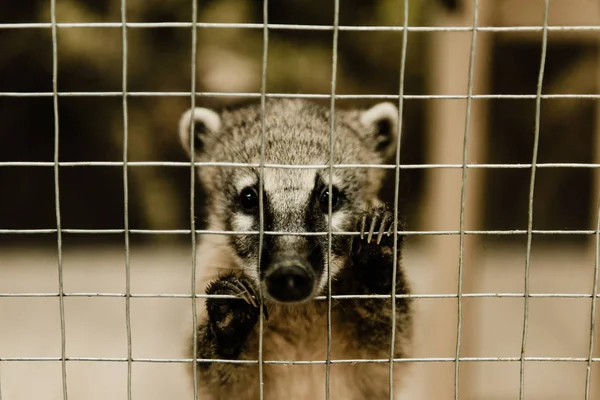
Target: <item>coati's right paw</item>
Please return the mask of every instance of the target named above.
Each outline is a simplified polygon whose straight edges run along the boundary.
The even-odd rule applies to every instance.
[[[237,357],[248,335],[254,327],[259,317],[259,300],[252,282],[245,276],[241,274],[229,273],[210,283],[205,291],[209,295],[233,295],[241,298],[239,299],[207,298],[206,305],[210,325],[216,337],[219,355],[226,358]]]

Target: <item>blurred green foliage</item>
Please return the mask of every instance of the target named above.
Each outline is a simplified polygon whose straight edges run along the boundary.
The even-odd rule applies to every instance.
[[[123,59],[122,28],[117,26],[113,28],[74,27],[57,29],[58,92],[120,92],[123,87]],[[260,92],[263,45],[263,29],[200,27],[197,31],[197,92]],[[124,116],[121,96],[83,96],[59,97],[60,161],[119,161],[123,159]],[[191,89],[191,29],[176,27],[138,28],[127,28],[127,91],[132,92],[185,92]],[[333,31],[273,29],[269,32],[267,90],[271,93],[331,93]],[[339,31],[337,94],[398,94],[402,32]],[[106,229],[123,227],[123,172],[121,167],[60,167],[61,216],[64,228]],[[129,219],[131,229],[184,229],[189,227],[189,169],[178,167],[137,167],[129,167]],[[177,121],[190,103],[190,96],[129,96],[127,100],[128,154],[129,161],[186,161],[186,156],[180,148],[177,137]],[[0,161],[54,161],[54,117],[52,97],[0,97]],[[52,92],[52,36],[49,28],[0,29],[0,92]],[[53,167],[2,167],[0,171],[3,194],[0,198],[0,207],[10,212],[0,214],[0,229],[55,228]],[[395,0],[341,0],[339,17],[341,25],[403,25],[402,3]],[[332,25],[334,1],[311,0],[269,1],[269,24]],[[207,0],[198,2],[198,22],[262,23],[262,0]],[[56,3],[56,18],[58,23],[121,22],[121,1],[61,0]],[[191,1],[126,0],[126,18],[128,22],[191,22]],[[2,8],[0,23],[50,22],[50,2],[46,0],[27,0]],[[405,116],[404,162],[415,163],[422,157],[421,104],[406,102]],[[406,93],[424,93],[421,37],[411,33],[407,54]],[[200,96],[196,104],[215,107],[248,100],[238,97]],[[422,1],[411,1],[410,22],[415,25],[424,19]],[[339,101],[341,107],[370,105],[375,101]],[[197,188],[199,228],[203,222],[201,189]],[[110,236],[89,235],[85,238],[106,239]]]
[[[120,0],[57,0],[56,17],[58,23],[114,22],[114,27],[59,27],[57,31],[58,91],[67,94],[59,97],[60,161],[122,161],[125,120],[122,96],[124,55]],[[177,139],[177,121],[190,104],[189,95],[148,96],[142,92],[189,92],[191,85],[192,30],[188,27],[127,27],[126,89],[137,94],[127,96],[128,161],[188,161]],[[201,27],[197,29],[196,92],[260,92],[264,33],[260,26],[252,28]],[[269,29],[266,89],[268,93],[331,94],[333,30]],[[337,94],[398,94],[403,32],[377,30],[340,30],[337,45]],[[60,204],[63,229],[118,229],[124,226],[123,169],[119,166],[60,167]],[[131,229],[188,229],[190,224],[190,170],[184,167],[132,166],[129,170],[129,220]],[[54,161],[54,113],[52,96],[0,96],[0,161]],[[537,173],[534,224],[535,229],[590,229],[593,171],[580,168],[543,168]],[[52,32],[48,27],[6,28],[0,28],[0,92],[52,93]],[[0,167],[0,229],[40,229],[56,227],[53,167]],[[543,100],[539,157],[540,162],[594,162],[595,102],[588,99]],[[486,133],[486,160],[475,160],[482,163],[527,163],[531,161],[535,115],[534,100],[487,100],[490,128]],[[535,94],[541,41],[516,41],[510,32],[493,36],[490,69],[492,94]],[[485,170],[484,202],[486,215],[483,229],[525,229],[530,172],[526,169]],[[543,93],[597,93],[597,47],[549,40]],[[401,26],[403,22],[403,0],[340,0],[339,24],[343,26]],[[331,25],[334,19],[334,0],[269,0],[269,24]],[[404,105],[401,164],[429,163],[425,154],[426,140],[435,145],[435,132],[426,137],[426,100],[406,99]],[[438,94],[437,88],[429,87],[429,65],[440,61],[427,51],[432,36],[451,33],[409,33],[404,89],[406,94]],[[208,23],[263,23],[263,0],[199,0],[197,20]],[[191,22],[192,4],[190,0],[126,0],[126,22]],[[401,213],[415,230],[427,171],[420,169],[402,169],[400,183]],[[50,23],[50,0],[24,0],[1,6],[0,23]],[[429,0],[410,0],[409,25],[430,26],[436,13],[442,10]],[[218,107],[249,99],[238,96],[199,96],[196,105]],[[115,240],[122,242],[122,235],[69,235],[64,240]],[[196,227],[203,228],[203,192],[196,186]],[[186,235],[133,235],[133,239],[155,239],[190,240]],[[378,100],[337,100],[339,107],[363,107]],[[56,235],[26,235],[30,239],[56,242]],[[389,180],[382,196],[392,201],[393,181]],[[81,95],[81,92],[114,92],[110,95]],[[9,235],[1,235],[0,243],[14,243]],[[448,10],[460,3],[445,1]]]

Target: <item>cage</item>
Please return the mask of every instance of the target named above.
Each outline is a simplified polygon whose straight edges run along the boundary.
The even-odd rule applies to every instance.
[[[195,333],[196,299],[207,296],[195,287],[197,241],[206,233],[203,196],[189,160],[176,144],[176,120],[185,109],[198,104],[216,107],[250,99],[305,97],[333,108],[385,100],[396,102],[402,115],[400,152],[382,194],[408,221],[405,267],[414,288],[416,328],[412,358],[388,361],[392,369],[402,363],[411,364],[398,395],[416,399],[593,398],[599,397],[595,322],[600,246],[598,104],[600,5],[592,0],[473,0],[429,2],[414,0],[276,2],[247,0],[145,2],[125,0],[100,3],[88,0],[31,0],[7,6],[0,19],[0,151],[1,213],[0,228],[0,399],[194,398],[196,394],[185,369],[195,363],[184,338]]]

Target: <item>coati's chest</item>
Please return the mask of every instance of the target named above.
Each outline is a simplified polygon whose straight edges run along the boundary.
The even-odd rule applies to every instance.
[[[313,400],[326,399],[327,379],[328,330],[326,302],[316,306],[308,305],[304,311],[298,315],[292,313],[278,313],[263,324],[263,359],[270,362],[264,366],[264,389],[265,399],[284,399]],[[386,358],[382,351],[366,351],[354,337],[354,332],[341,322],[343,309],[335,308],[332,310],[331,327],[331,359],[329,379],[330,399],[351,400],[389,398],[389,365],[384,363],[349,362],[346,360],[360,360]],[[257,336],[251,342],[257,348]]]

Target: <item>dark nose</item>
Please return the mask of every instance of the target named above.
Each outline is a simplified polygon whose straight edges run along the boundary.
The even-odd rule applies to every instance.
[[[266,275],[265,280],[268,293],[273,298],[281,302],[298,302],[307,299],[312,293],[314,284],[314,280],[309,274],[307,270],[301,263],[295,262],[283,262],[278,264]]]

